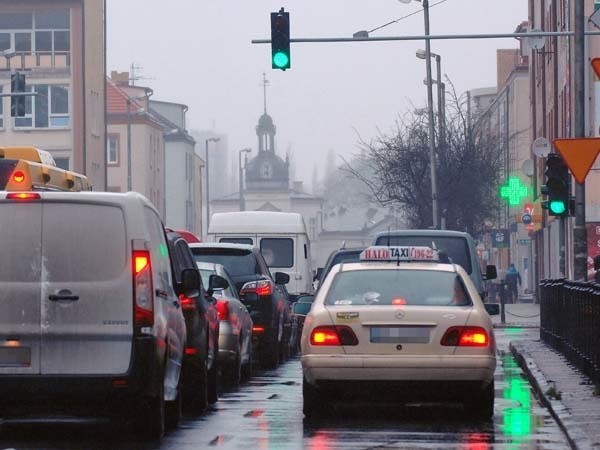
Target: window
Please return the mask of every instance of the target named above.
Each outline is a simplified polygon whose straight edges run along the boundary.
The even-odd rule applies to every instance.
[[[115,165],[119,164],[119,135],[108,135],[107,140],[107,164]]]
[[[14,48],[16,52],[27,53],[36,52],[49,53],[70,51],[70,14],[68,9],[56,11],[41,11],[33,13],[0,13],[0,30],[6,30],[0,34],[0,51]]]
[[[24,117],[15,118],[14,125],[17,128],[66,128],[70,126],[69,103],[69,92],[67,86],[51,85],[35,85],[26,87],[29,92],[36,92],[38,95],[34,97],[26,97],[26,109]]]
[[[222,243],[231,243],[240,244],[253,245],[253,240],[250,238],[237,237],[234,237],[230,238],[221,238],[219,242]]]
[[[293,239],[287,238],[262,238],[260,244],[261,252],[266,262],[269,267],[292,267],[294,263],[294,243]]]
[[[57,167],[58,167],[65,170],[70,170],[70,165],[69,158],[67,157],[54,157],[55,162]]]

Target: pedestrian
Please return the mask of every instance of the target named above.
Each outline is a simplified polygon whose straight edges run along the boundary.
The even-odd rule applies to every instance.
[[[505,279],[509,294],[508,299],[509,299],[508,303],[517,303],[518,297],[518,293],[517,282],[520,287],[522,283],[521,277],[515,266],[511,263],[505,275]]]
[[[600,283],[600,255],[596,255],[593,260],[594,268],[595,272],[594,277],[595,283]]]

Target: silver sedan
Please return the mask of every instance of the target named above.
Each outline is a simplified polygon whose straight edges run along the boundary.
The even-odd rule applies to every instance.
[[[201,274],[203,283],[210,294],[217,300],[216,304],[219,318],[219,364],[223,371],[223,376],[226,383],[231,386],[237,386],[241,379],[248,379],[252,372],[252,330],[253,322],[247,309],[240,299],[235,284],[226,270],[221,264],[197,262],[198,268]],[[221,278],[220,283],[215,281],[215,275]]]

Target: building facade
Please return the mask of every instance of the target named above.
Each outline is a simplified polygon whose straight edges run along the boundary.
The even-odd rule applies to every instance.
[[[161,218],[165,221],[166,215],[165,142],[164,137],[165,129],[163,123],[150,112],[149,98],[152,92],[149,88],[130,86],[128,82],[129,73],[120,74],[114,73],[107,83],[107,113],[108,129],[106,153],[108,172],[108,191],[119,192],[136,191],[147,197],[160,213]]]
[[[26,112],[24,117],[11,118],[11,98],[2,98],[0,102],[0,145],[32,145],[50,152],[59,166],[87,175],[94,190],[106,190],[107,173],[105,160],[106,138],[105,105],[105,84],[106,62],[105,37],[106,29],[105,0],[7,0],[0,3],[0,51],[5,52],[0,58],[0,82],[3,93],[10,92],[10,75],[13,70],[26,73],[26,90],[38,95],[26,98]]]

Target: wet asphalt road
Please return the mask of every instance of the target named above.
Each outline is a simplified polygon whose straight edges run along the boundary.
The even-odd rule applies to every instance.
[[[178,429],[167,434],[161,443],[141,443],[125,431],[103,423],[71,423],[44,420],[40,423],[26,424],[5,424],[0,431],[0,449],[32,450],[75,449],[162,449],[166,450],[229,449],[259,450],[264,449],[298,449],[321,450],[348,449],[457,449],[466,450],[569,449],[566,440],[547,411],[538,404],[520,370],[508,351],[508,341],[512,339],[535,338],[534,332],[520,329],[509,329],[496,331],[499,349],[498,366],[495,377],[496,395],[495,415],[491,422],[475,422],[466,416],[461,407],[427,407],[416,405],[398,409],[363,408],[343,411],[341,416],[313,423],[305,423],[302,416],[301,369],[299,359],[294,359],[275,370],[261,372],[237,391],[223,393],[216,405],[200,418],[185,418]]]

